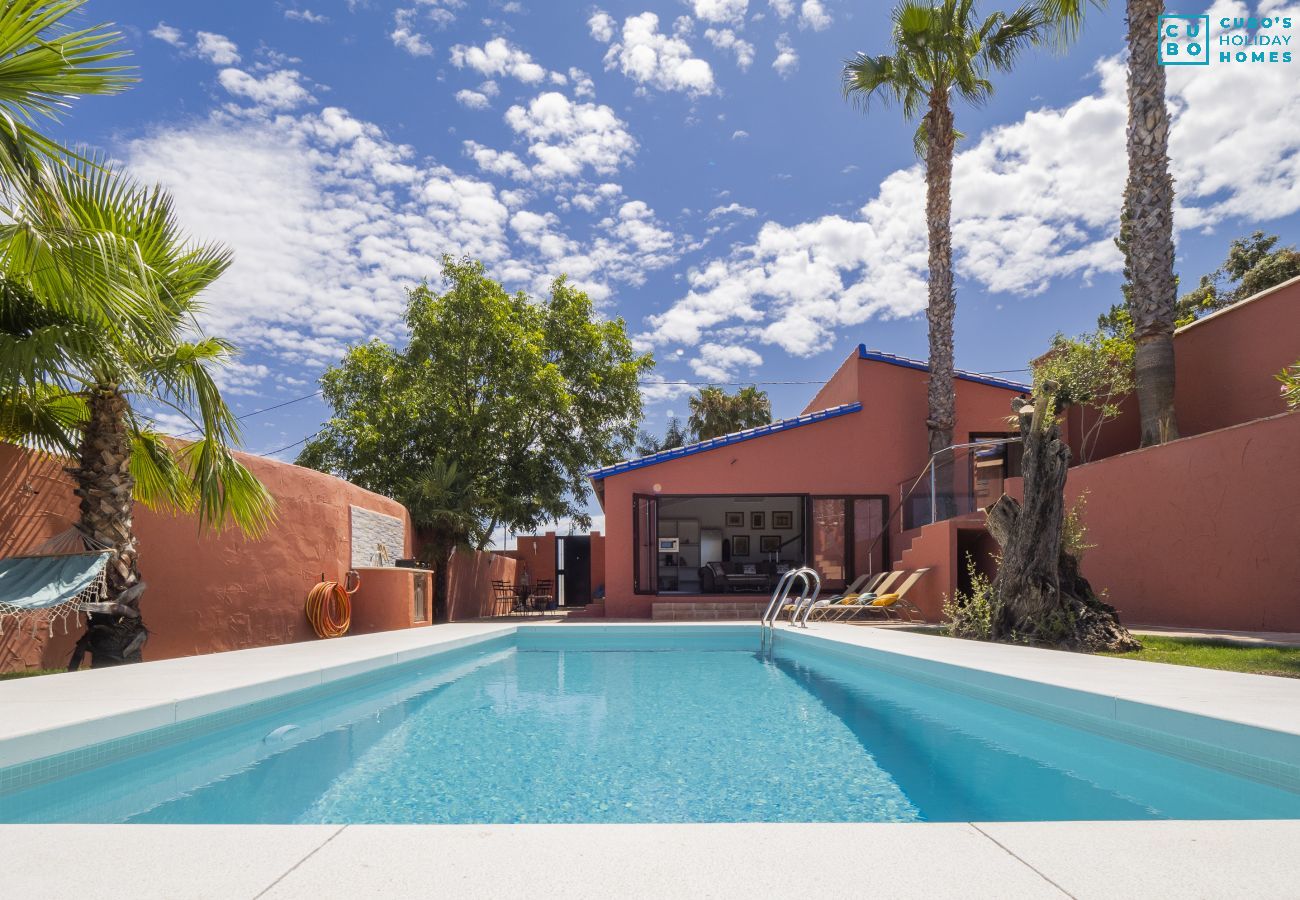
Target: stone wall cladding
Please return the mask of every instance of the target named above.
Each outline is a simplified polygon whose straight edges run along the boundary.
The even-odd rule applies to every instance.
[[[351,506],[351,531],[352,567],[385,565],[392,565],[397,558],[404,556],[405,528],[402,519],[356,506]],[[381,546],[386,549],[387,559],[381,563],[378,551]]]

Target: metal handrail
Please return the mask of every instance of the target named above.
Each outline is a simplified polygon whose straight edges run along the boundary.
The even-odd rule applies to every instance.
[[[820,593],[821,585],[821,579],[817,572],[810,567],[809,571],[814,581],[812,594],[808,596],[801,596],[791,614],[791,627],[806,627],[808,616]],[[802,625],[798,620],[799,612],[806,610]]]
[[[804,585],[796,602],[796,609],[792,614],[792,622],[795,613],[808,597],[808,589],[812,589],[814,599],[820,588],[820,578],[814,569],[805,566],[784,573],[777,583],[771,600],[760,621],[760,650],[766,647],[770,631],[774,632],[775,625],[796,578],[802,578]]]

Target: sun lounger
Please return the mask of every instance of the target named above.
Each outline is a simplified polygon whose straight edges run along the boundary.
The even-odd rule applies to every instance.
[[[928,572],[930,568],[923,568],[915,571],[903,582],[896,592],[881,594],[871,601],[854,607],[844,618],[852,618],[858,615],[879,615],[885,619],[896,618],[900,621],[924,621],[924,615],[918,607],[905,596],[924,574]]]
[[[906,569],[879,573],[861,593],[846,592],[842,595],[817,601],[805,617],[805,621],[810,618],[822,621],[835,621],[860,606],[889,591],[892,586],[906,574]]]

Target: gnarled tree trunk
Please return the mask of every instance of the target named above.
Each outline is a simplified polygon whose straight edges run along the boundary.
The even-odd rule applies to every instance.
[[[1120,623],[1115,609],[1098,599],[1080,572],[1077,559],[1063,549],[1064,491],[1070,454],[1046,408],[1057,387],[1050,382],[1042,387],[1032,403],[1019,398],[1013,401],[1023,442],[1024,505],[1004,494],[987,512],[987,527],[1002,549],[1002,558],[992,586],[994,605],[991,636],[994,640],[1026,642],[1088,652],[1136,650],[1141,646]]]
[[[1124,231],[1126,294],[1134,329],[1135,351],[1135,383],[1140,412],[1142,446],[1158,444],[1178,437],[1174,405],[1175,374],[1173,336],[1176,315],[1177,285],[1173,272],[1174,254],[1172,211],[1174,190],[1169,168],[1168,147],[1170,121],[1166,104],[1166,74],[1159,62],[1158,16],[1163,12],[1163,0],[1128,0],[1128,104],[1127,149],[1129,169],[1124,201]]]
[[[931,95],[929,109],[925,118],[927,199],[926,210],[929,248],[928,299],[927,314],[929,346],[928,416],[927,421],[929,450],[932,457],[952,445],[955,416],[953,341],[955,302],[953,282],[951,228],[951,186],[955,136],[953,116],[946,90],[937,90]],[[935,503],[939,519],[946,518],[955,513],[953,493],[954,467],[951,453],[943,453],[936,461]]]
[[[111,548],[113,555],[107,569],[108,602],[116,604],[114,613],[90,613],[87,631],[77,643],[68,669],[78,669],[86,652],[91,653],[93,669],[140,661],[147,633],[139,612],[139,601],[145,587],[138,570],[136,542],[132,522],[134,480],[129,471],[131,439],[126,420],[127,402],[117,385],[100,385],[90,390],[89,417],[83,434],[79,467],[70,470],[78,485],[74,492],[81,498],[79,528],[100,545]]]

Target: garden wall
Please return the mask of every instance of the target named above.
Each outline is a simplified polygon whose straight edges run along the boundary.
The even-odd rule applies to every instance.
[[[268,488],[277,501],[278,519],[265,539],[249,541],[233,528],[218,534],[200,533],[194,517],[158,513],[137,505],[135,517],[141,571],[149,587],[143,599],[143,614],[151,635],[144,652],[149,660],[316,639],[302,609],[307,593],[321,578],[342,579],[352,562],[351,506],[401,519],[406,535],[402,555],[411,554],[412,531],[406,510],[398,503],[326,474],[260,457],[240,453],[240,459]],[[0,557],[22,554],[68,528],[77,518],[78,503],[71,479],[62,469],[69,461],[0,443]],[[353,632],[412,626],[413,579],[409,573],[390,570],[365,579],[354,601],[359,613]],[[80,627],[51,638],[8,626],[0,638],[0,670],[65,666]]]
[[[1126,623],[1203,628],[1300,632],[1300,466],[1296,465],[1300,443],[1300,411],[1218,430],[1071,468],[1066,489],[1069,502],[1086,493],[1087,542],[1097,545],[1085,557],[1083,571],[1095,588],[1104,589]]]
[[[509,608],[497,600],[492,585],[492,581],[505,581],[511,584],[516,582],[517,560],[504,555],[488,552],[464,552],[458,550],[453,554],[449,570],[448,599],[450,621],[460,621],[482,617],[509,614]]]

